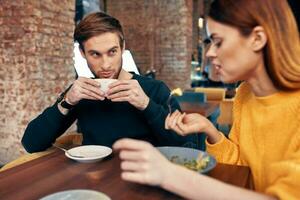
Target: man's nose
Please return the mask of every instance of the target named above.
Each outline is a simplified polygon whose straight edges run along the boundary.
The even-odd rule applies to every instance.
[[[103,56],[103,61],[102,68],[105,70],[109,70],[111,67],[111,62],[110,58],[106,57],[108,56]]]

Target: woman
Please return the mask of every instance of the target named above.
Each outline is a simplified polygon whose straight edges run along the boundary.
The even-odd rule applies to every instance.
[[[134,140],[124,139],[115,143],[114,148],[121,151],[120,156],[122,160],[122,179],[145,184],[156,185],[190,199],[300,199],[300,117],[299,113],[300,109],[300,54],[299,35],[294,18],[286,1],[282,0],[266,0],[262,1],[246,0],[216,0],[212,3],[208,19],[208,29],[212,43],[207,54],[222,81],[228,83],[239,81],[243,81],[236,95],[233,112],[234,116],[233,126],[228,139],[223,136],[207,119],[198,114],[183,114],[177,111],[166,119],[166,128],[175,130],[178,134],[185,135],[195,132],[205,132],[207,136],[207,151],[216,157],[217,162],[249,166],[253,175],[255,191],[239,188],[191,171],[170,163],[154,148],[147,143]]]

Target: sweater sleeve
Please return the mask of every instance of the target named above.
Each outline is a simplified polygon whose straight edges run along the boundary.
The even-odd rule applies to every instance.
[[[160,145],[181,146],[189,142],[190,138],[188,137],[184,137],[177,134],[173,131],[165,129],[165,120],[167,116],[169,111],[168,112],[167,100],[169,96],[170,92],[170,91],[166,85],[162,82],[160,82],[160,84],[159,88],[154,97],[151,98],[147,107],[143,112],[144,115],[146,119],[152,130],[152,131]],[[181,110],[179,105],[176,99],[172,97],[171,102],[171,107],[172,111],[179,110]]]
[[[49,107],[41,114],[29,123],[26,129],[21,142],[27,152],[31,153],[45,150],[51,146],[54,141],[68,129],[75,120],[75,109],[71,110],[68,115],[64,115],[60,112],[56,102],[53,106]]]
[[[240,154],[239,141],[240,127],[239,129],[240,119],[240,115],[242,107],[242,102],[245,95],[246,94],[247,94],[245,86],[242,84],[239,89],[237,93],[234,101],[233,112],[233,119],[234,119],[232,127],[229,134],[229,138],[225,138],[224,134],[220,133],[221,137],[220,141],[214,144],[210,144],[206,139],[206,145],[207,151],[211,154],[216,158],[218,162],[222,163],[240,165],[245,165],[245,164],[242,160]]]
[[[285,199],[294,200],[299,199],[300,195],[300,164],[300,127],[298,129],[294,135],[296,135],[290,140],[291,142],[289,147],[286,151],[284,158],[279,161],[271,163],[267,168],[265,174],[268,187],[266,188],[265,193],[276,197],[279,199]]]

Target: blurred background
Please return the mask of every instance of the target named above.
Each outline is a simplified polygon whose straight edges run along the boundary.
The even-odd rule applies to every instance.
[[[206,37],[204,16],[207,11],[210,0],[75,0],[0,0],[0,145],[0,166],[18,157],[26,151],[21,147],[20,140],[29,121],[48,106],[54,103],[58,96],[76,77],[74,65],[74,53],[73,32],[75,25],[88,13],[98,11],[106,12],[120,20],[124,28],[126,44],[126,49],[130,50],[136,65],[141,74],[164,81],[172,89],[179,87],[185,89],[196,87],[210,87],[235,88],[237,84],[224,85],[215,78],[204,58],[204,49],[207,44]],[[290,4],[299,22],[299,0],[291,0]]]

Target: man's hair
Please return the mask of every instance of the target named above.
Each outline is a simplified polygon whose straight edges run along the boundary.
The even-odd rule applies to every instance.
[[[80,47],[84,52],[84,48],[83,43],[92,37],[100,35],[104,33],[114,33],[118,34],[119,38],[119,41],[121,49],[123,49],[124,43],[124,36],[121,24],[120,23],[117,19],[106,14],[102,12],[96,12],[90,14],[83,18],[83,19],[76,27],[74,33],[74,40],[78,42]]]
[[[264,49],[264,60],[268,74],[276,87],[283,90],[291,90],[300,88],[300,54],[299,35],[296,22],[291,10],[286,0],[266,0],[262,1],[244,0],[214,0],[210,7],[209,17],[221,23],[229,25],[238,29],[243,36],[247,36],[250,35],[254,27],[258,26],[262,26],[266,33],[268,40],[265,48]]]

